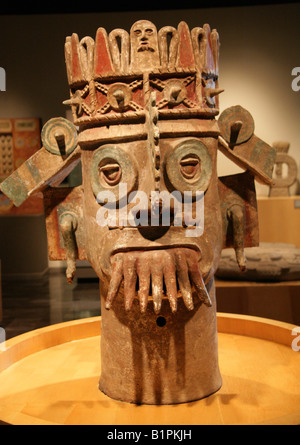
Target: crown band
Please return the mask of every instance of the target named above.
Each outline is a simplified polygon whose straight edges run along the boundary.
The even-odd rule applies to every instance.
[[[196,117],[212,118],[218,114],[218,94],[223,91],[218,88],[218,73],[219,39],[216,29],[211,31],[209,25],[195,28],[190,31],[186,22],[180,22],[177,29],[168,26],[157,31],[155,26],[149,21],[141,20],[133,24],[129,35],[126,30],[115,29],[108,36],[104,28],[97,29],[95,41],[90,37],[84,37],[80,42],[77,34],[67,37],[65,45],[65,52],[68,80],[70,87],[70,99],[63,102],[71,106],[75,125],[80,129],[96,125],[127,124],[146,121],[145,115],[152,92],[156,92],[156,104],[160,119],[171,119]]]
[[[112,142],[127,142],[139,140],[146,140],[149,135],[148,125],[141,123],[140,124],[128,125],[119,125],[103,126],[91,128],[86,128],[81,131],[78,136],[78,142],[82,150],[83,149],[94,149],[96,145],[100,143],[102,144]],[[181,119],[177,120],[175,125],[170,127],[170,122],[158,121],[159,137],[161,139],[187,136],[192,137],[213,137],[217,138],[220,134],[220,132],[217,121],[212,119],[199,120],[192,119],[186,120]]]

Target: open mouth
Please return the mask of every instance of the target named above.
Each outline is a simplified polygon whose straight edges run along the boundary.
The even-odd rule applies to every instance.
[[[111,256],[112,272],[111,279],[106,300],[106,309],[110,309],[117,294],[122,284],[124,293],[124,304],[126,310],[130,310],[134,300],[137,297],[139,301],[141,313],[145,313],[148,304],[149,296],[153,301],[154,310],[157,315],[160,312],[163,298],[167,297],[173,314],[177,309],[177,298],[182,297],[185,305],[188,310],[193,310],[194,306],[193,299],[194,292],[202,302],[208,306],[212,305],[208,292],[206,288],[200,271],[198,262],[200,253],[193,249],[184,247],[174,247],[169,249],[139,250],[116,252]]]
[[[148,42],[140,42],[140,46],[138,48],[138,52],[143,51],[149,51],[154,52],[154,50],[150,45]]]

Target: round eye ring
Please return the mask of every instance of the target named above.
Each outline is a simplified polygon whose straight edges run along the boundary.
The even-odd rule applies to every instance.
[[[210,181],[212,173],[212,160],[206,145],[198,139],[190,139],[180,143],[175,149],[170,150],[166,160],[166,170],[168,178],[174,188],[182,192],[187,191],[206,191]]]
[[[115,146],[107,145],[99,148],[94,152],[91,163],[90,170],[90,177],[92,189],[95,196],[97,199],[99,193],[105,191],[110,191],[114,193],[116,198],[116,202],[118,202],[133,190],[137,182],[138,176],[138,172],[136,164],[129,154],[119,147]],[[119,195],[120,191],[123,195]]]

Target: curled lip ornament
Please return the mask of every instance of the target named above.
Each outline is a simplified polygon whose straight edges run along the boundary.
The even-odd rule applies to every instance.
[[[196,238],[186,238],[182,242],[182,228],[171,226],[164,232],[162,232],[162,237],[153,239],[150,234],[147,239],[144,230],[152,230],[152,227],[147,228],[127,227],[108,230],[104,236],[101,243],[102,272],[109,277],[111,269],[111,257],[118,252],[122,252],[144,250],[149,251],[154,250],[169,249],[173,247],[186,247],[195,251],[199,261],[201,258],[201,248]]]

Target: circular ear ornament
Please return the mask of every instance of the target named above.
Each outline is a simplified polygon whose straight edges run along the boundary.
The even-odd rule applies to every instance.
[[[77,130],[73,123],[63,118],[52,118],[43,126],[41,134],[42,143],[44,148],[51,153],[57,155],[64,156],[68,156],[74,151],[78,144],[77,137]]]
[[[247,110],[242,107],[238,105],[239,106],[233,106],[226,109],[222,112],[218,120],[218,124],[220,129],[221,135],[227,143],[237,145],[247,141],[253,135],[254,131],[254,121],[252,116]]]
[[[118,202],[132,191],[137,183],[138,171],[135,162],[128,153],[116,146],[107,145],[99,148],[94,152],[92,159],[90,170],[90,175],[91,183],[94,195],[98,199],[100,192],[105,192],[109,191],[114,193],[116,202]]]
[[[175,149],[170,151],[167,157],[166,164],[166,170],[169,180],[175,189],[182,192],[187,191],[206,191],[210,182],[212,171],[212,160],[206,145],[197,139],[189,139],[179,144]]]

